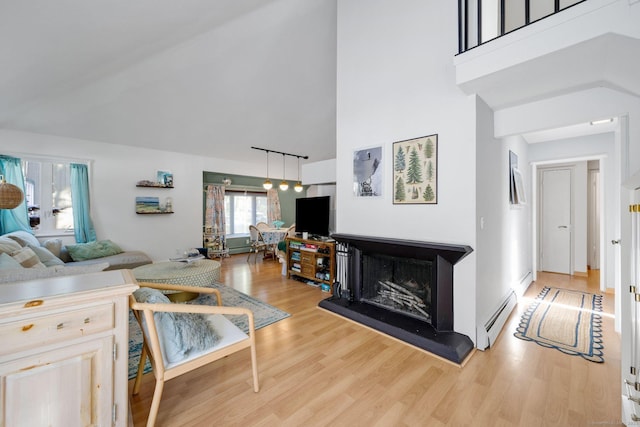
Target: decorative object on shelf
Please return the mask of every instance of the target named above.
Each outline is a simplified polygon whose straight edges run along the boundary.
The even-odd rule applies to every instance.
[[[157,171],[157,182],[162,186],[169,187],[173,187],[173,175],[171,172],[167,171]]]
[[[167,205],[163,206],[160,205],[158,197],[138,196],[140,197],[136,197],[136,214],[168,214],[173,213],[172,203],[167,210]],[[168,198],[168,199],[170,203],[170,198]]]
[[[285,192],[289,186],[285,179],[284,173],[285,163],[285,156],[297,157],[299,162],[300,158],[304,159],[308,159],[308,156],[288,153],[256,147],[250,147],[253,149],[264,151],[267,153],[267,178],[263,184],[263,188],[267,190],[272,189],[273,185],[269,178],[268,161],[268,156],[270,152],[284,155],[283,156],[283,179],[280,184],[280,189]],[[296,191],[302,191],[297,189],[296,189]]]
[[[141,180],[136,183],[136,187],[141,187],[162,188],[173,188],[173,185],[167,185],[161,184],[157,182],[149,180]]]
[[[7,183],[3,175],[0,175],[0,209],[13,209],[20,205],[24,199],[24,195],[21,189],[13,184]]]
[[[438,134],[408,140],[393,142],[393,204],[437,204],[437,176]]]
[[[224,177],[222,183],[223,181],[224,186],[227,187],[231,185],[232,184],[232,180],[230,178],[226,177]]]
[[[353,189],[355,197],[376,197],[382,195],[382,146],[364,149],[362,149],[354,152],[353,165]]]
[[[168,212],[173,212],[173,202],[171,197],[167,197],[165,200],[165,211]]]

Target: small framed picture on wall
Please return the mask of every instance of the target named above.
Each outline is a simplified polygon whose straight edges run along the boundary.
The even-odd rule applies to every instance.
[[[356,197],[377,197],[382,196],[383,178],[382,176],[383,172],[382,164],[383,158],[382,147],[378,146],[354,151],[353,160],[353,192]]]

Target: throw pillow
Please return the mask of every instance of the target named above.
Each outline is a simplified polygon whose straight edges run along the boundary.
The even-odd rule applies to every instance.
[[[47,267],[55,265],[64,265],[64,263],[52,253],[44,247],[29,245],[26,246],[34,251],[37,256],[42,263]]]
[[[15,260],[9,255],[7,253],[4,253],[0,254],[0,270],[15,269],[24,269],[20,264],[20,263]]]
[[[27,244],[31,244],[35,246],[41,245],[35,236],[29,232],[21,230],[17,230],[4,235],[4,236],[9,238],[15,241],[23,247],[27,245]]]
[[[58,258],[60,258],[62,246],[62,240],[58,238],[53,238],[55,239],[49,239],[45,240],[42,244],[42,247],[46,248],[48,250],[55,256]]]
[[[10,254],[11,257],[20,264],[23,268],[45,268],[46,266],[40,261],[38,257],[33,250],[28,247],[24,247]]]
[[[163,357],[165,363],[176,363],[188,357],[191,353],[205,350],[215,345],[220,339],[204,314],[189,313],[156,312],[154,316]],[[135,300],[142,303],[159,304],[167,304],[171,303],[165,294],[155,289],[142,287],[134,292]],[[142,322],[146,332],[146,325]]]
[[[18,250],[22,247],[19,243],[14,240],[4,236],[0,237],[0,253],[7,253],[9,254]]]
[[[84,243],[73,245],[67,245],[66,247],[73,261],[82,261],[99,258],[112,255],[116,255],[124,251],[117,245],[109,240],[103,240],[94,242]]]

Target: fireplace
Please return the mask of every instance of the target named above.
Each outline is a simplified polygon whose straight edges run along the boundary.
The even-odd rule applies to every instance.
[[[319,306],[457,363],[461,363],[474,347],[469,337],[453,331],[454,320],[453,301],[453,266],[473,250],[469,246],[465,246],[342,234],[331,235],[337,242],[336,260],[337,280],[333,296],[320,302]]]

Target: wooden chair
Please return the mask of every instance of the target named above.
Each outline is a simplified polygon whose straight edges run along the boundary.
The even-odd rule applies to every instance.
[[[270,226],[265,222],[258,222],[256,225],[257,228],[262,231],[262,230],[270,228]]]
[[[255,261],[259,252],[263,252],[263,256],[271,248],[265,242],[261,232],[257,226],[251,225],[249,226],[250,236],[250,251],[246,260],[249,261],[251,254],[255,253],[254,261]]]
[[[255,329],[253,313],[248,309],[237,307],[223,307],[220,292],[216,289],[177,285],[139,282],[140,288],[150,288],[162,290],[215,294],[219,306],[198,305],[194,304],[152,303],[138,302],[133,294],[130,297],[130,305],[143,333],[143,343],[139,366],[133,388],[133,395],[138,394],[146,358],[149,357],[156,382],[149,415],[147,422],[147,427],[151,427],[155,424],[165,382],[176,377],[244,349],[250,348],[254,393],[259,391],[255,341]],[[213,326],[219,338],[218,342],[211,348],[192,354],[188,354],[184,360],[169,362],[166,357],[166,336],[162,334],[162,321],[158,322],[156,318],[156,313],[202,313]],[[224,316],[224,314],[239,315],[246,315],[248,319],[249,334],[247,335]]]

